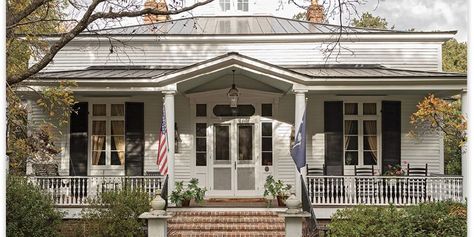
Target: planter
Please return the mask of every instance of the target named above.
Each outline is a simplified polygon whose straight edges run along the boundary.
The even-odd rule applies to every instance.
[[[190,205],[190,201],[192,200],[183,200],[181,204],[183,204],[180,206],[185,207],[189,207]]]
[[[283,196],[281,196],[277,196],[278,207],[285,207],[285,205],[286,207],[285,202],[288,197],[288,196],[281,197]]]

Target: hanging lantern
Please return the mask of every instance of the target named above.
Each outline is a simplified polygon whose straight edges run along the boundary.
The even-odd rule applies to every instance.
[[[237,108],[238,104],[239,91],[238,90],[235,85],[235,70],[232,70],[233,74],[233,81],[231,89],[229,90],[227,94],[230,100],[230,107],[233,108]]]

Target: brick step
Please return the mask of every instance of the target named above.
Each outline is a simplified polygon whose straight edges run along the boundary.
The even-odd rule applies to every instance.
[[[169,231],[168,237],[173,237],[283,237],[285,236],[284,231],[229,231]]]
[[[285,229],[284,223],[170,223],[167,227],[171,230],[200,230],[213,231],[217,230],[230,231],[280,231]]]
[[[274,216],[278,216],[278,214],[274,212],[270,211],[178,211],[174,213],[174,216]]]
[[[276,216],[176,216],[167,221],[170,223],[284,223],[284,218]]]

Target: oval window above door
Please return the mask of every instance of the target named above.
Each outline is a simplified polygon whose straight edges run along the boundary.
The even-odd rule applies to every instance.
[[[246,116],[251,116],[255,114],[255,109],[253,105],[239,105],[235,108],[231,108],[230,105],[215,105],[213,109],[213,112],[215,116],[221,117],[225,117]]]

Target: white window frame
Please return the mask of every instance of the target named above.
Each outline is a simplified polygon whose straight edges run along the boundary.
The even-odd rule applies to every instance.
[[[250,1],[248,0],[237,0],[236,7],[236,11],[241,12],[249,12],[250,5]],[[242,10],[244,5],[245,3],[247,6],[247,10],[245,11],[246,10]],[[242,6],[242,9],[239,9],[239,5]]]
[[[121,100],[96,100],[89,102],[89,112],[88,131],[88,144],[89,148],[88,155],[88,161],[91,168],[95,170],[106,169],[124,169],[125,165],[111,165],[111,151],[112,144],[111,125],[111,121],[115,121],[120,120],[124,121],[124,127],[125,125],[125,101]],[[105,165],[94,165],[92,162],[93,152],[92,147],[93,147],[92,143],[93,121],[106,121],[105,158]],[[106,104],[106,116],[93,116],[93,104]],[[124,107],[124,116],[111,116],[111,104],[122,104]]]
[[[363,121],[372,120],[376,121],[377,130],[376,134],[377,138],[377,164],[373,167],[381,167],[381,105],[381,101],[359,100],[348,100],[343,102],[343,142],[345,139],[345,120],[356,120],[358,125],[358,164],[355,166],[372,166],[364,164],[364,149],[363,145],[364,140],[363,127]],[[376,103],[376,115],[363,115],[363,103]],[[358,107],[357,112],[359,113],[356,115],[346,115],[345,110],[345,104],[349,104],[351,103],[356,103]],[[344,166],[354,166],[352,165],[346,165],[346,151],[344,142],[343,143],[343,162]]]
[[[219,0],[219,7],[221,11],[226,12],[230,11],[232,10],[232,6],[231,2],[232,4],[231,0]],[[227,10],[225,6],[228,5],[229,7]]]

